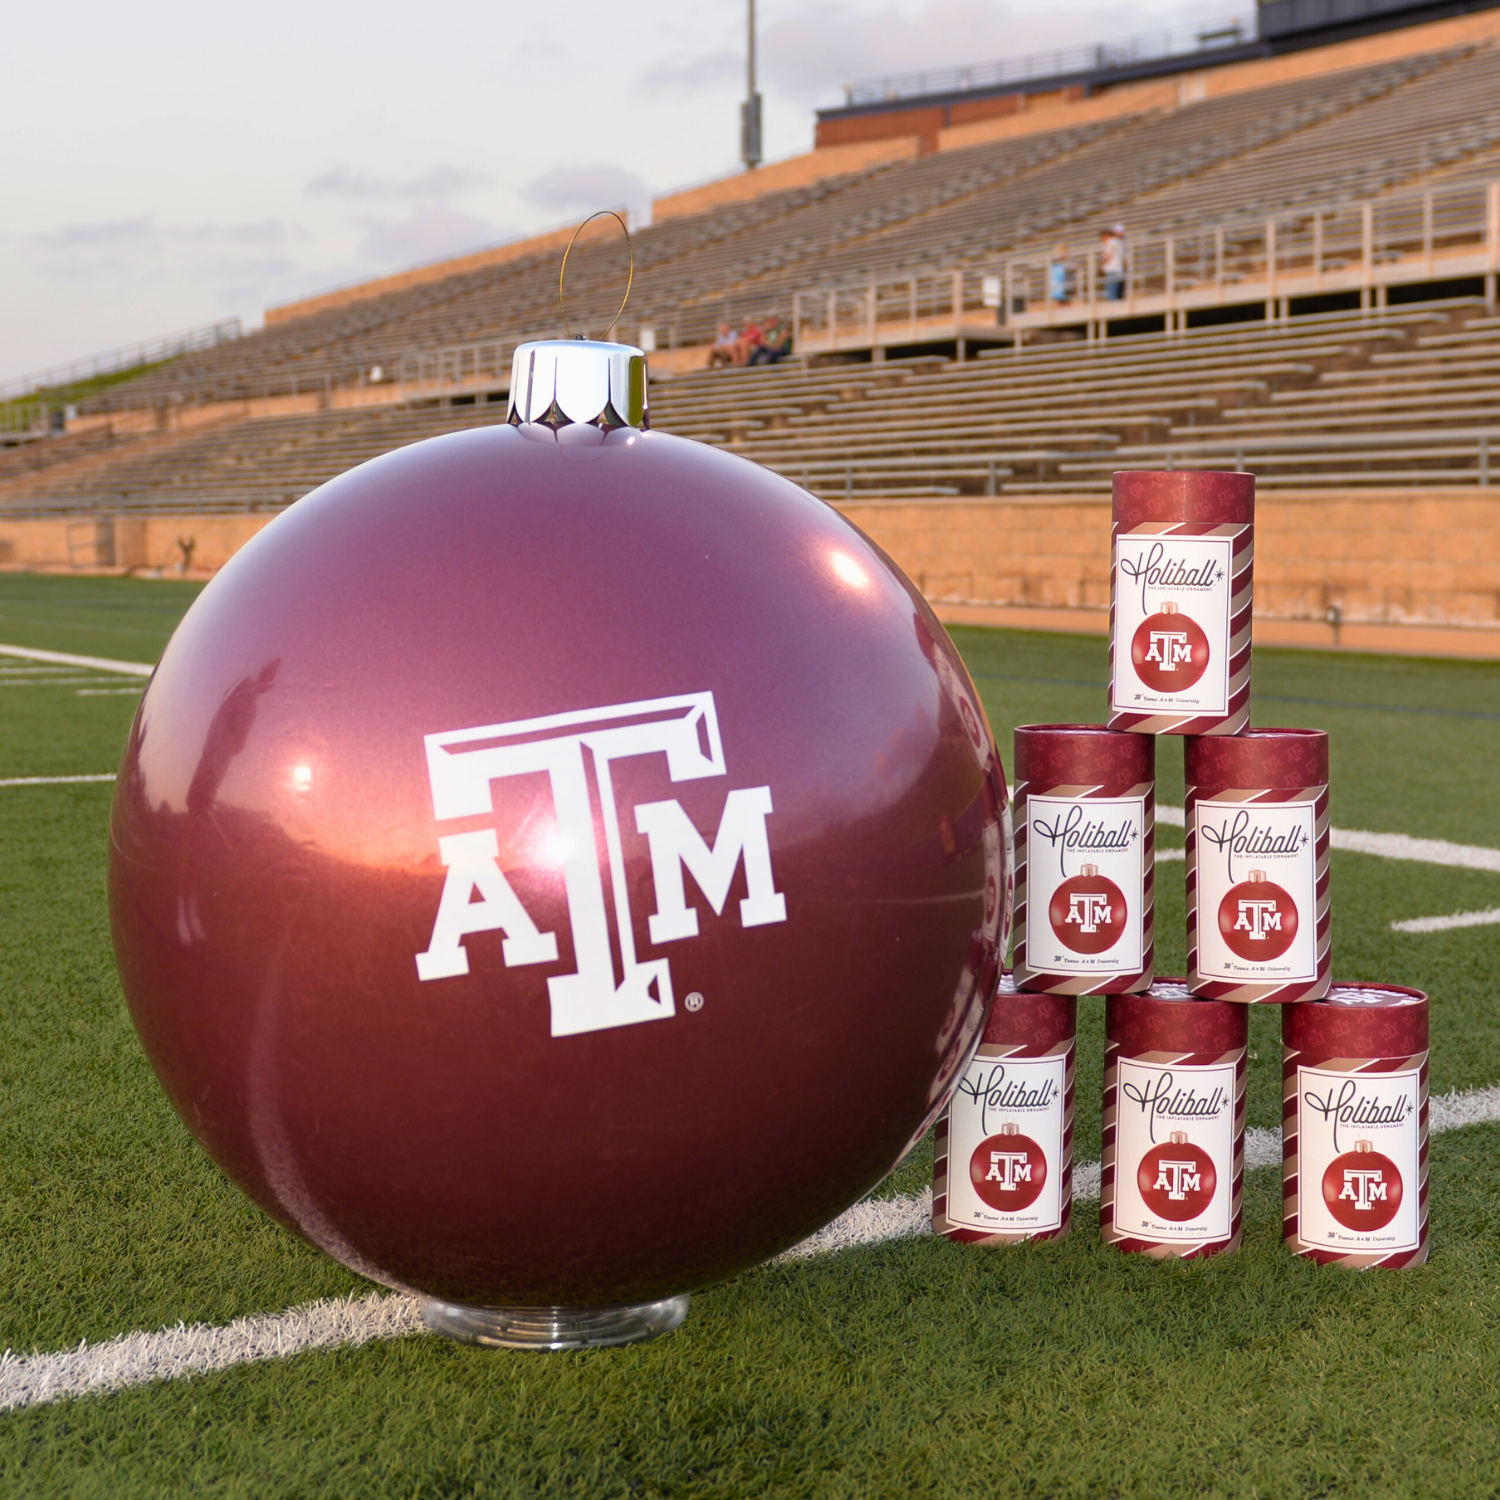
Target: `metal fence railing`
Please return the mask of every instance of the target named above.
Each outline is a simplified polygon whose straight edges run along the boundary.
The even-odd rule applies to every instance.
[[[1022,250],[987,263],[801,290],[794,297],[794,346],[801,352],[924,342],[1007,330],[1006,336],[1049,325],[1078,326],[1146,315],[1173,317],[1201,308],[1265,301],[1274,316],[1288,299],[1337,291],[1363,292],[1375,306],[1392,285],[1496,275],[1500,271],[1500,180],[1459,182],[1372,200],[1313,205],[1266,217],[1237,217],[1211,227],[1132,236],[1128,243],[1127,272],[1114,297],[1094,244],[1064,258],[1057,250]],[[1063,260],[1062,298],[1054,265]]]
[[[921,96],[951,94],[1037,80],[1120,69],[1160,59],[1178,58],[1255,40],[1256,31],[1253,14],[1140,33],[1110,41],[961,66],[916,71],[860,80],[845,85],[846,107]]]
[[[10,401],[37,391],[64,388],[106,375],[154,364],[179,355],[213,347],[243,336],[240,318],[234,317],[106,352],[0,382],[0,401]]]

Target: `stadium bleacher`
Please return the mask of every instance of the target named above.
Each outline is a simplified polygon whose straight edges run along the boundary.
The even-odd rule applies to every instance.
[[[930,357],[804,370],[797,365],[703,372],[652,387],[652,425],[751,457],[831,499],[902,499],[928,495],[1087,492],[1105,489],[1118,467],[1249,467],[1265,486],[1386,485],[1439,474],[1447,484],[1488,482],[1491,451],[1500,469],[1500,324],[1478,298],[1390,308],[1377,317],[1350,310],[1273,324],[1243,323],[1085,344],[1070,342],[1003,350],[966,363]],[[499,419],[498,391],[450,402],[306,412],[110,442],[90,433],[0,459],[0,508],[13,515],[278,509],[341,471],[402,443]],[[58,461],[37,463],[47,447]]]
[[[1441,170],[1500,143],[1500,48],[1470,42],[1212,98],[1182,109],[1145,111],[895,162],[670,220],[635,233],[636,280],[630,317],[679,345],[706,345],[720,318],[788,308],[794,290],[971,261],[1047,239],[1068,228],[1087,234],[1117,216],[1144,230],[1299,203],[1319,195],[1370,196]],[[192,404],[362,384],[373,367],[397,367],[403,354],[490,338],[510,343],[557,329],[554,250],[276,323],[247,339],[183,358],[84,406],[95,411],[168,401]],[[627,261],[619,241],[580,245],[570,266],[570,294],[579,323],[600,326],[613,312]]]
[[[960,361],[917,350],[911,358],[682,373],[652,386],[655,426],[725,446],[788,474],[831,499],[1097,491],[1120,465],[1248,466],[1269,486],[1402,484],[1441,474],[1447,483],[1488,483],[1499,419],[1500,323],[1494,306],[1441,285],[1411,285],[1411,304],[1324,309],[1305,316],[1027,344]],[[1231,223],[1309,203],[1382,202],[1397,189],[1500,173],[1500,47],[1486,34],[1414,29],[1406,52],[1354,66],[1330,65],[1175,107],[1130,108],[1070,125],[1066,108],[1048,111],[1047,128],[861,169],[668,219],[634,234],[636,278],[630,318],[679,348],[706,345],[720,317],[787,307],[795,294],[919,268],[973,267],[1123,218],[1135,236]],[[277,509],[344,469],[395,445],[497,418],[508,347],[556,331],[556,252],[550,249],[272,322],[264,331],[184,354],[84,401],[70,431],[0,451],[0,516]],[[627,259],[619,240],[580,243],[568,273],[575,324],[600,325],[614,310]],[[406,384],[401,373],[483,340],[488,352],[447,385]]]

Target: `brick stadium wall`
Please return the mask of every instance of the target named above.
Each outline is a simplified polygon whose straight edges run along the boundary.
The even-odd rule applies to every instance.
[[[1337,494],[1303,491],[1268,491],[1257,500],[1256,639],[1264,643],[1500,659],[1500,489],[1392,490]],[[898,561],[949,621],[1103,633],[1108,624],[1110,507],[1105,497],[1011,497],[842,504],[838,507]],[[263,515],[135,517],[112,522],[113,571],[176,570],[181,556],[177,538],[193,538],[193,572],[214,571],[269,520]],[[0,520],[0,569],[68,571],[71,564],[97,559],[93,522]],[[1331,606],[1342,612],[1337,632],[1325,620]]]
[[[1342,495],[1301,491],[1269,491],[1257,499],[1255,638],[1261,643],[1500,658],[1500,489],[1370,490]],[[1020,497],[842,504],[838,507],[899,562],[948,621],[1103,633],[1108,628],[1110,507],[1106,497]],[[1331,606],[1342,612],[1337,631],[1325,621]]]
[[[177,539],[192,539],[192,571],[196,574],[216,572],[230,557],[273,518],[265,515],[238,514],[209,516],[187,515],[120,519],[109,521],[51,519],[0,521],[0,571],[36,571],[175,572],[183,557]],[[101,541],[113,555],[114,563],[98,568]]]

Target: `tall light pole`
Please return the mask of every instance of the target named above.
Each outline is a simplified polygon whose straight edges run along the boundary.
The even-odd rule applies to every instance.
[[[747,97],[741,108],[741,158],[747,170],[755,168],[762,161],[761,97],[756,88],[756,47],[755,0],[748,0],[747,91]]]

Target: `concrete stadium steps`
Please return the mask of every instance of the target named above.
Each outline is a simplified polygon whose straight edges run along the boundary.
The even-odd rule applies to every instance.
[[[248,420],[209,432],[177,434],[174,441],[153,446],[149,453],[124,452],[115,463],[87,475],[67,474],[0,482],[0,513],[50,513],[93,510],[124,511],[180,508],[201,502],[213,509],[278,509],[346,470],[392,449],[446,432],[493,423],[503,417],[504,406],[385,408]]]
[[[1485,99],[1500,67],[1500,50],[1469,45],[1225,95],[1169,111],[1129,114],[895,162],[666,221],[635,233],[636,279],[626,335],[642,322],[681,344],[706,343],[721,315],[789,309],[793,292],[810,286],[974,262],[1025,242],[1039,243],[1122,216],[1132,227],[1192,221],[1246,206],[1293,203],[1318,192],[1377,193],[1424,170],[1446,169],[1443,153],[1476,150],[1489,127]],[[485,340],[514,342],[557,329],[556,255],[548,251],[301,317],[155,370],[93,404],[232,400],[360,382],[372,366],[389,367],[407,354]],[[569,263],[569,302],[574,324],[596,330],[615,312],[628,261],[623,243],[606,240],[579,245]]]
[[[654,422],[666,430],[684,430],[765,463],[832,499],[874,498],[927,463],[930,481],[954,483],[965,494],[1085,491],[1108,486],[1110,472],[1121,467],[1248,467],[1274,484],[1423,482],[1445,472],[1471,483],[1477,476],[1476,419],[1490,416],[1489,398],[1453,408],[1438,381],[1401,385],[1399,430],[1392,434],[1389,416],[1365,424],[1378,438],[1352,445],[1332,430],[1327,454],[1278,417],[1328,397],[1322,383],[1372,375],[1372,359],[1386,369],[1431,363],[1435,352],[1451,348],[1455,362],[1500,356],[1500,319],[1480,317],[1482,302],[1463,300],[1371,315],[1341,312],[1277,324],[1245,324],[1084,344],[1075,341],[988,355],[974,362],[910,368],[882,386],[864,385],[836,400],[795,374],[760,376],[755,397],[761,409],[783,413],[776,429],[731,401],[734,372],[679,379],[653,398]]]
[[[1102,491],[1120,467],[1247,467],[1270,487],[1476,482],[1487,463],[1486,430],[1495,436],[1495,471],[1500,472],[1500,320],[1473,298],[1366,314],[1350,312],[1099,341],[1057,341],[959,363],[929,358],[802,370],[798,365],[714,371],[652,385],[652,426],[712,443],[767,465],[831,500]],[[0,478],[0,513],[23,515],[280,508],[340,472],[394,447],[444,432],[502,420],[501,403],[319,410],[137,440],[69,464]]]

